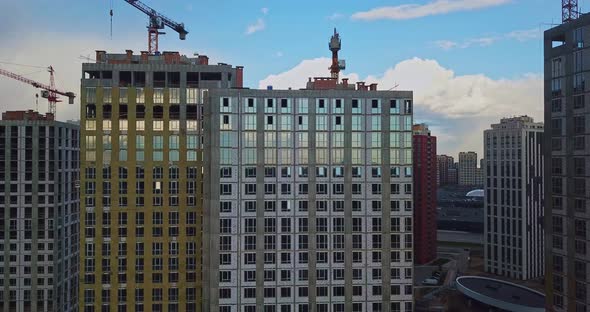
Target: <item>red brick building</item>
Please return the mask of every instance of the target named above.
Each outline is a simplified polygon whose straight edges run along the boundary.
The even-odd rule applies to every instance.
[[[427,125],[423,124],[413,126],[413,156],[414,178],[414,238],[415,264],[424,264],[436,259],[437,224],[436,219],[437,189],[437,160],[436,137],[431,135]]]

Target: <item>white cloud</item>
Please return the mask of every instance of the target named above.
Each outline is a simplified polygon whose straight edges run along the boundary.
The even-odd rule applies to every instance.
[[[336,12],[331,15],[327,17],[330,20],[338,20],[343,18],[344,16],[343,14]]]
[[[474,38],[467,41],[462,47],[465,48],[469,47],[474,45],[482,47],[489,46],[499,40],[499,38],[495,37],[483,37],[479,38]]]
[[[275,53],[275,57],[282,57],[284,55],[282,51],[278,51]]]
[[[477,38],[468,39],[461,42],[452,41],[448,40],[440,40],[434,41],[434,44],[440,48],[447,51],[456,48],[468,48],[474,46],[484,47],[489,46],[497,42],[505,40],[515,40],[521,42],[523,42],[540,38],[540,29],[529,29],[527,30],[517,30],[498,36],[492,36]]]
[[[523,30],[519,30],[513,31],[507,34],[506,33],[506,38],[512,39],[523,42],[529,40],[537,39],[541,37],[541,32],[539,29],[535,28],[533,29]]]
[[[435,60],[412,58],[403,61],[385,70],[383,74],[368,76],[362,80],[368,83],[378,83],[381,90],[387,90],[398,84],[397,90],[414,90],[415,112],[415,122],[429,121],[437,128],[439,138],[446,145],[439,145],[439,151],[456,154],[459,150],[472,150],[481,151],[481,143],[483,131],[502,117],[527,114],[538,120],[543,120],[543,78],[539,75],[524,75],[511,79],[492,79],[482,74],[464,75],[457,75],[451,70],[443,67]],[[329,76],[328,70],[331,60],[327,58],[318,58],[303,61],[294,67],[282,73],[270,75],[258,83],[261,89],[271,84],[275,89],[304,88],[308,77]],[[359,74],[350,73],[346,75],[352,83],[360,80]]]
[[[263,15],[267,15],[269,11],[270,10],[266,7],[262,7],[264,8],[261,8],[261,11]]]
[[[438,47],[444,50],[450,50],[458,46],[458,43],[453,41],[445,40],[439,40],[434,42]]]
[[[398,20],[413,19],[428,16],[445,14],[460,11],[467,11],[481,9],[488,7],[502,5],[510,2],[513,0],[435,0],[425,4],[404,4],[397,6],[388,6],[375,8],[367,11],[359,12],[353,14],[351,19],[360,20],[378,20],[383,19]]]
[[[264,30],[266,27],[266,25],[264,19],[260,18],[255,22],[255,23],[248,26],[245,33],[248,35]]]

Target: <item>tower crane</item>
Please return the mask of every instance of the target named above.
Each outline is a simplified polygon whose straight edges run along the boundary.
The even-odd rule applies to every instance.
[[[49,113],[55,117],[56,113],[56,103],[62,100],[57,96],[60,95],[67,97],[69,104],[74,104],[75,93],[71,92],[67,92],[56,89],[55,85],[54,74],[54,70],[52,66],[49,66],[47,69],[50,74],[50,84],[48,85],[44,84],[22,76],[6,70],[0,68],[0,75],[1,75],[26,83],[35,87],[36,88],[42,89],[41,94],[42,97],[47,99],[49,103]]]
[[[123,0],[144,13],[149,16],[148,35],[148,53],[153,54],[158,52],[158,36],[165,33],[159,31],[167,26],[177,32],[179,35],[180,40],[185,40],[186,36],[188,32],[185,28],[183,23],[178,23],[163,15],[138,0]]]

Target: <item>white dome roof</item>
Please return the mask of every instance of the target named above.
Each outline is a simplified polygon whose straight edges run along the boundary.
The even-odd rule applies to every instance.
[[[476,189],[471,191],[466,194],[466,197],[484,197],[484,190],[480,189]]]

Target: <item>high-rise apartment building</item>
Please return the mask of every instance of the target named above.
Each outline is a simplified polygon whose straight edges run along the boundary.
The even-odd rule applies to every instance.
[[[110,54],[97,50],[96,63],[83,64],[81,96],[81,184],[82,188],[80,286],[79,301],[80,311],[201,311],[203,187],[203,94],[210,88],[242,87],[242,68],[224,64],[208,65],[207,57],[188,58],[176,52],[164,52],[160,55],[150,55],[145,52],[134,56],[131,50],[123,54]]]
[[[437,250],[436,244],[437,240],[437,226],[436,217],[437,195],[437,184],[435,178],[437,174],[437,162],[436,147],[437,138],[431,135],[427,125],[423,124],[413,125],[413,142],[414,208],[414,251],[415,263],[420,264],[424,264],[434,260],[436,258]]]
[[[543,218],[544,214],[543,163],[543,124],[534,122],[533,118],[526,116],[501,119],[500,123],[491,125],[491,129],[484,131],[484,158],[485,183],[484,264],[486,272],[523,280],[541,277],[544,273],[544,243]]]
[[[78,124],[58,122],[54,120],[52,115],[45,116],[33,111],[14,111],[3,113],[0,123],[0,311],[77,311],[78,293],[79,229],[79,192],[77,186],[79,178],[79,128]]]
[[[588,66],[590,58],[590,52],[586,43],[590,42],[590,15],[584,13],[579,18],[547,30],[544,34],[545,120],[546,137],[545,172],[545,192],[546,276],[547,310],[552,311],[588,311],[590,300],[590,221],[589,196],[590,140],[587,111],[590,106],[588,96],[590,85],[584,82],[589,79]]]
[[[473,186],[476,185],[476,176],[478,161],[477,153],[473,152],[459,152],[458,173],[458,184],[461,185]]]
[[[205,110],[207,139],[205,145],[206,156],[205,185],[204,264],[203,300],[206,311],[233,312],[275,311],[286,312],[319,311],[412,311],[413,252],[412,117],[412,91],[376,91],[376,85],[339,83],[337,78],[317,78],[302,90],[210,90]]]
[[[444,155],[438,155],[437,158],[437,168],[439,185],[443,185],[452,184],[449,175],[449,169],[452,169],[454,166],[454,159],[452,156]]]
[[[453,185],[457,185],[458,183],[458,163],[454,163],[452,168],[451,166],[448,171],[449,173],[449,184]]]

